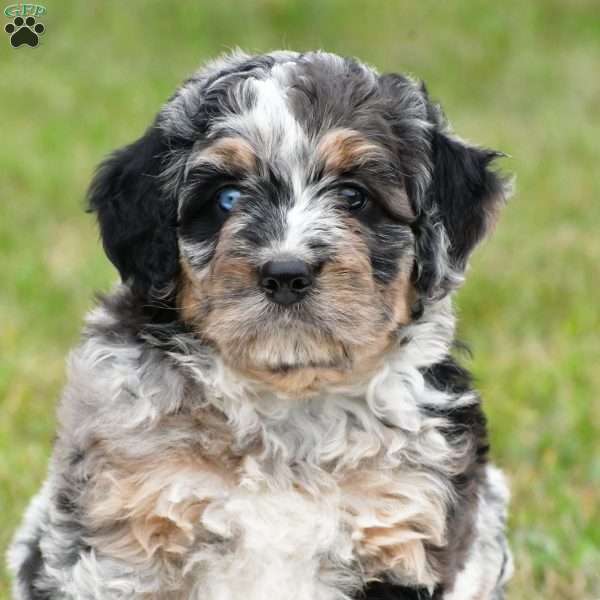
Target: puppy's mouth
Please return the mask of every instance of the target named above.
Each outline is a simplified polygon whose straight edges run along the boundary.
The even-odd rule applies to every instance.
[[[303,370],[334,370],[347,371],[352,369],[352,361],[350,357],[346,355],[336,360],[309,361],[289,362],[283,362],[279,364],[266,367],[266,370],[273,374],[279,374],[284,375],[295,372],[299,372]]]

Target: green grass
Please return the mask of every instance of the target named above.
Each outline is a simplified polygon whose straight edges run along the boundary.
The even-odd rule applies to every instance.
[[[40,47],[14,49],[0,39],[1,114],[0,193],[0,554],[4,549],[27,502],[44,477],[54,429],[54,406],[64,382],[64,358],[78,335],[83,314],[92,304],[94,290],[107,290],[116,277],[102,253],[91,218],[82,211],[82,199],[95,164],[107,152],[139,135],[174,87],[204,59],[236,46],[255,51],[284,47],[299,49],[323,48],[360,57],[383,70],[409,71],[426,80],[433,95],[441,99],[458,133],[511,154],[504,167],[518,174],[518,195],[505,211],[494,238],[476,254],[466,286],[458,297],[462,336],[475,351],[471,363],[489,415],[495,460],[511,475],[513,494],[510,533],[518,567],[510,592],[510,600],[600,599],[600,308],[598,304],[600,272],[600,177],[597,170],[600,133],[600,9],[594,0],[420,2],[346,0],[177,2],[47,1],[46,32]],[[8,599],[8,577],[0,570],[0,600]]]

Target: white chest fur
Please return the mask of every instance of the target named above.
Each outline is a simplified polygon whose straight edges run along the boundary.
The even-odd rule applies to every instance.
[[[439,419],[420,424],[418,413],[407,419],[410,430],[390,425],[375,417],[365,401],[330,398],[318,407],[298,406],[281,419],[281,415],[263,416],[259,435],[249,422],[238,423],[237,433],[253,431],[258,443],[242,457],[224,457],[231,441],[215,447],[212,426],[205,433],[205,438],[186,417],[164,422],[152,436],[144,432],[145,443],[156,449],[164,446],[158,457],[150,457],[128,437],[95,481],[88,511],[99,531],[117,521],[123,525],[120,533],[94,542],[109,555],[147,567],[179,570],[192,597],[214,600],[244,597],[259,600],[273,596],[287,600],[343,600],[365,579],[383,571],[394,571],[404,582],[432,586],[436,578],[426,555],[425,544],[444,544],[447,507],[450,498],[448,475],[451,469],[451,449],[438,429]]]
[[[213,600],[233,600],[242,597],[254,600],[273,598],[292,600],[329,600],[347,598],[343,591],[348,590],[352,577],[348,569],[352,556],[352,542],[350,532],[345,529],[339,507],[336,502],[326,498],[316,501],[296,491],[262,492],[255,490],[240,489],[222,501],[211,504],[203,516],[203,525],[222,539],[230,542],[223,545],[208,545],[189,556],[197,572],[197,597]]]
[[[443,433],[446,422],[421,410],[424,404],[469,403],[473,398],[457,399],[428,387],[419,369],[446,353],[447,322],[424,323],[426,343],[413,330],[413,340],[361,389],[339,389],[323,397],[294,403],[258,395],[219,364],[182,360],[176,369],[146,353],[144,360],[135,348],[101,349],[91,342],[73,357],[75,396],[67,397],[61,417],[71,432],[84,439],[85,428],[68,427],[70,401],[96,397],[93,433],[104,437],[95,476],[86,494],[87,511],[95,533],[91,543],[109,557],[135,566],[141,580],[160,582],[167,597],[224,600],[242,597],[257,600],[274,596],[282,600],[328,600],[348,598],[358,579],[391,570],[404,582],[432,586],[436,578],[426,555],[426,544],[444,544],[447,508],[452,496],[449,481],[465,449],[449,443]],[[199,406],[181,375],[181,368],[206,391]],[[83,444],[74,438],[70,445]]]

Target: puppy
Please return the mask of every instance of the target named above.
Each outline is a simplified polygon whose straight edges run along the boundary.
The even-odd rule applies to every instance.
[[[275,52],[255,57],[236,52],[208,65],[181,85],[140,140],[114,153],[101,165],[90,188],[89,207],[98,217],[104,248],[123,280],[88,316],[82,341],[69,358],[68,382],[58,410],[58,433],[46,483],[32,502],[8,555],[15,576],[14,597],[22,600],[89,599],[308,600],[391,599],[500,600],[512,566],[503,531],[508,490],[499,471],[488,465],[485,418],[467,372],[452,357],[455,322],[450,297],[462,282],[470,253],[494,224],[508,191],[507,180],[490,166],[501,153],[472,146],[451,135],[439,107],[431,102],[423,85],[398,74],[381,75],[357,61],[326,53]]]

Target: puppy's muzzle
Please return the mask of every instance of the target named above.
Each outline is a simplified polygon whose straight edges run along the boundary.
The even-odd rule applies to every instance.
[[[313,285],[314,275],[313,271],[309,264],[299,259],[293,258],[270,261],[264,264],[260,271],[260,285],[270,300],[279,304],[288,305],[298,302],[306,296]]]

